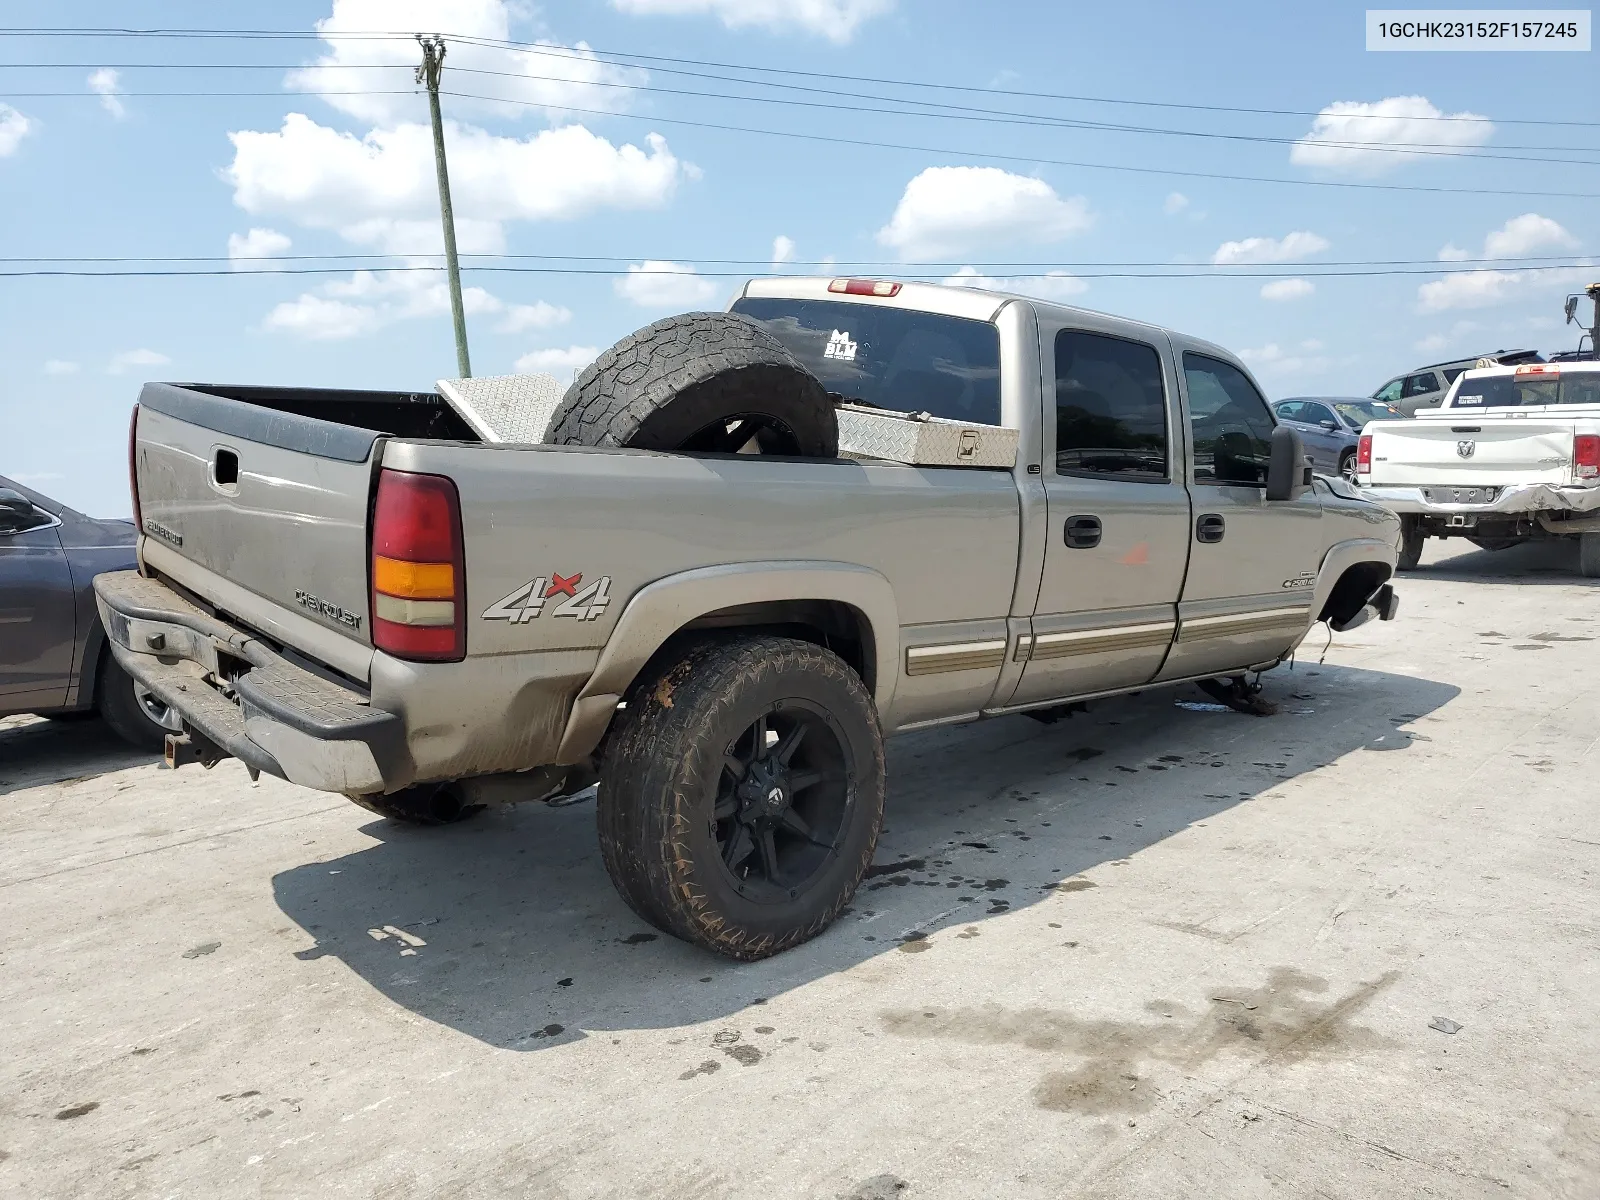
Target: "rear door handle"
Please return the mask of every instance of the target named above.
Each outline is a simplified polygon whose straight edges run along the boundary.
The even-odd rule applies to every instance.
[[[1225,522],[1223,516],[1216,514],[1203,514],[1196,520],[1195,535],[1197,541],[1203,543],[1216,543],[1222,541],[1225,533]]]
[[[1099,517],[1085,515],[1068,517],[1064,526],[1064,542],[1068,548],[1093,548],[1099,544],[1102,536],[1102,526]]]

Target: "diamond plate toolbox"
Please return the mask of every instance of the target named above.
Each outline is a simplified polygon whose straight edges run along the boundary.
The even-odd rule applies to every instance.
[[[836,407],[839,431],[839,452],[841,457],[889,460],[913,465],[1015,468],[1020,431],[995,425],[959,422],[920,413],[899,413],[842,403]]]
[[[550,375],[525,374],[496,377],[439,380],[436,385],[438,391],[481,438],[490,443],[535,444],[543,442],[552,416],[567,388]]]

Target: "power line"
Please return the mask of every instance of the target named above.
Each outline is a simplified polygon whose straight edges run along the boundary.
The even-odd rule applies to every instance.
[[[1197,178],[1236,182],[1252,182],[1312,187],[1456,195],[1498,195],[1522,197],[1600,199],[1600,194],[1552,191],[1387,184],[1338,180],[1314,180],[1195,171],[1166,167],[1149,167],[1047,158],[1035,155],[1023,155],[848,138],[796,131],[763,129],[669,117],[636,115],[560,105],[561,111],[662,124],[876,149],[886,149],[999,161],[1188,178]],[[539,103],[456,92],[440,92],[451,97],[544,107]]]
[[[547,83],[688,97],[884,115],[935,118],[1079,130],[1209,139],[1275,145],[1294,145],[1307,141],[1302,137],[1285,137],[1133,125],[879,95],[667,69],[668,73],[689,75],[725,83],[790,90],[940,110],[928,111],[713,92],[640,84],[455,66],[451,73],[512,79],[528,83]],[[1600,165],[1594,160],[1523,158],[1508,154],[1477,151],[1449,143],[1407,142],[1373,142],[1345,139],[1317,139],[1312,146],[1441,157],[1565,163],[1572,165]],[[99,65],[116,69],[258,69],[292,71],[338,71],[348,69],[412,70],[401,63],[303,64],[124,63]],[[1511,151],[1600,153],[1600,147],[1513,145],[1494,146],[1495,151]],[[11,97],[79,97],[98,100],[98,93],[73,92],[10,93]],[[0,64],[0,68],[35,67],[86,68],[94,63],[52,64]],[[119,97],[199,96],[203,93],[154,93],[118,92]],[[295,91],[299,94],[325,96],[369,94],[362,91]],[[257,96],[263,93],[204,93],[216,96]],[[559,102],[534,101],[542,106],[561,111]],[[488,102],[518,103],[506,97],[485,97]],[[554,55],[586,62],[598,61],[584,56]],[[400,94],[396,90],[370,94]]]
[[[1160,108],[1184,111],[1315,117],[1326,115],[1324,110],[1273,109],[1242,106],[1214,105],[984,87],[940,82],[812,71],[588,48],[584,55],[567,48],[520,41],[454,34],[445,36],[452,41],[498,49],[588,60],[620,59],[625,66],[634,62],[707,67],[744,72],[901,87],[1072,102]],[[169,28],[138,29],[114,27],[0,27],[0,36],[37,37],[123,37],[208,40],[361,41],[413,41],[414,31],[338,31],[216,30]],[[1496,118],[1499,124],[1597,128],[1600,122],[1522,118]],[[1471,122],[1480,118],[1442,114],[1435,116],[1407,116],[1406,121]],[[1384,114],[1339,114],[1347,119],[1393,119]]]
[[[909,263],[883,260],[789,260],[777,265],[766,259],[702,258],[656,254],[646,255],[575,255],[496,253],[461,253],[461,259],[629,264],[653,260],[694,266],[805,267],[829,267],[836,276],[843,267],[890,270],[911,267],[947,269],[966,267],[1002,270],[1029,268],[1050,270],[1111,267],[1140,268],[1183,267],[1238,268],[1243,271],[1267,268],[1295,273],[1341,267],[1422,266],[1435,270],[1462,269],[1472,264],[1500,264],[1509,269],[1540,269],[1537,264],[1559,267],[1592,265],[1587,257],[1566,255],[1546,256],[1511,256],[1454,259],[1352,260],[1304,260],[1267,263],[1174,263],[1170,261],[1043,260],[979,261],[968,259]],[[377,259],[438,258],[440,254],[352,253],[334,254],[276,255],[247,258],[221,255],[157,256],[0,256],[0,263],[64,264],[195,263],[359,262]],[[429,268],[434,265],[402,262],[399,266]],[[235,270],[245,272],[253,268],[240,265]]]
[[[1130,272],[1114,271],[1074,272],[1073,279],[1159,279],[1224,278],[1253,280],[1295,277],[1328,278],[1382,277],[1424,275],[1435,276],[1474,273],[1510,274],[1546,272],[1569,269],[1555,266],[1535,267],[1517,266],[1456,269],[1440,265],[1428,268],[1391,268],[1319,271],[1278,269],[1245,275],[1212,266],[1204,268]],[[178,269],[102,270],[53,269],[0,271],[0,278],[122,278],[307,276],[345,274],[349,268],[323,267],[291,268],[251,268],[243,269]],[[585,267],[544,267],[477,264],[463,264],[462,272],[574,276],[617,276],[623,274],[615,268]],[[650,275],[689,276],[700,278],[791,278],[786,273],[741,271],[698,271],[691,268],[646,272]],[[360,269],[369,274],[443,273],[443,265],[380,265]],[[945,271],[896,270],[878,273],[884,278],[914,281],[948,279]],[[1058,273],[1023,272],[1008,275],[1011,280],[1056,280],[1063,277]],[[1600,264],[1572,263],[1571,269]],[[972,277],[956,277],[958,282]]]
[[[765,129],[653,115],[634,114],[441,90],[441,94],[455,98],[532,107],[553,107],[565,112],[668,125],[875,149],[883,149],[988,160],[1184,178],[1354,190],[1457,195],[1488,195],[1531,198],[1600,199],[1600,193],[1520,189],[1504,189],[1388,184],[1339,180],[1315,180],[1187,170],[1168,167],[1146,167],[993,152],[849,138],[787,130]],[[169,92],[161,93],[118,93],[119,97],[169,98],[284,97],[284,92]],[[0,98],[49,97],[91,98],[91,93],[0,93]],[[408,91],[307,92],[298,94],[315,96],[416,94]]]

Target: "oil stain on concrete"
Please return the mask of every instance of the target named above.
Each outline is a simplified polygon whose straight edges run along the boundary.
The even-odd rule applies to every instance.
[[[1187,1073],[1224,1054],[1246,1054],[1277,1063],[1346,1056],[1383,1049],[1388,1040],[1351,1020],[1379,993],[1399,978],[1393,970],[1334,999],[1322,1000],[1328,982],[1289,967],[1272,969],[1264,986],[1211,990],[1198,1010],[1160,999],[1144,1006],[1156,1020],[1090,1019],[1062,1009],[1008,1009],[998,1006],[945,1009],[923,1008],[885,1011],[879,1018],[891,1035],[983,1045],[1015,1045],[1076,1061],[1041,1075],[1033,1089],[1034,1102],[1045,1110],[1101,1115],[1142,1112],[1160,1099],[1150,1068],[1164,1063]]]

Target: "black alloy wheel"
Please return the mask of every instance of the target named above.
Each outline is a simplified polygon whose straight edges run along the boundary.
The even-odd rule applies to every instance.
[[[851,805],[855,781],[831,717],[814,704],[796,699],[782,701],[760,717],[725,751],[713,811],[714,833],[722,864],[740,895],[759,903],[793,899],[817,875],[836,852],[838,837]]]

